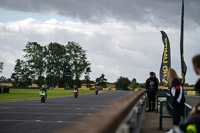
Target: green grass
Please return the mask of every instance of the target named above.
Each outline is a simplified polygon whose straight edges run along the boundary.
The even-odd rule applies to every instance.
[[[32,99],[36,99],[40,98],[39,93],[39,89],[10,89],[9,93],[0,93],[0,102],[12,101],[23,100]],[[56,97],[67,96],[71,96],[73,95],[73,91],[71,90],[47,90],[48,99],[50,97]],[[84,91],[85,90],[80,90],[79,93],[79,95],[89,94],[94,93],[94,90],[90,90]]]

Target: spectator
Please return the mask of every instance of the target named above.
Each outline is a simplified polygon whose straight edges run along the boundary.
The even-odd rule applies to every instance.
[[[150,77],[146,80],[145,87],[146,87],[149,101],[149,112],[152,111],[156,110],[155,109],[155,97],[158,90],[158,84],[157,80],[154,76],[154,72],[150,72]]]
[[[180,132],[181,129],[181,132],[192,133],[199,133],[200,131],[200,103],[195,106],[194,106],[190,112],[190,116],[189,116],[184,120],[180,123],[179,127],[175,128],[175,131]],[[197,55],[193,57],[192,61],[194,70],[197,75],[200,75],[200,55]],[[195,90],[199,92],[200,94],[200,78],[195,85]]]
[[[181,84],[180,78],[177,75],[176,71],[174,69],[170,68],[167,71],[167,77],[168,83],[170,87],[171,99],[173,110],[174,111],[173,114],[173,121],[174,129],[176,126],[177,128],[181,119],[181,111],[183,108],[185,100],[183,88]],[[173,129],[171,129],[166,133],[172,133],[174,132]]]
[[[156,78],[156,73],[154,71],[153,77],[155,77],[157,82],[158,85],[159,83],[159,81],[157,77]],[[155,95],[156,96],[157,96],[158,90],[157,88],[157,91]],[[156,110],[157,106],[155,103],[155,108]],[[157,103],[156,99],[155,102]]]
[[[200,75],[200,55],[197,55],[193,57],[192,61],[194,70],[197,75]],[[193,115],[197,113],[200,113],[200,102],[195,108],[194,106],[190,112],[190,115]],[[199,92],[200,94],[200,78],[195,85],[195,90]]]
[[[157,84],[159,84],[159,81],[157,77],[156,78],[156,73],[154,71],[153,77],[155,77],[157,81]]]
[[[200,131],[200,103],[195,106],[194,106],[190,112],[190,116],[187,117],[179,126],[182,131],[186,132],[195,133],[199,133]],[[194,70],[197,75],[200,75],[200,55],[197,55],[193,57],[192,61]],[[200,78],[195,85],[195,90],[199,92],[197,93],[200,93]],[[176,130],[179,128],[175,129]]]

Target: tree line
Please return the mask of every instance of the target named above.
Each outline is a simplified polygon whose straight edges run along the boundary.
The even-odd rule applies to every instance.
[[[86,52],[78,43],[72,42],[68,42],[67,45],[63,45],[56,42],[48,44],[49,45],[43,46],[42,46],[36,42],[28,42],[23,50],[25,54],[24,56],[24,60],[17,59],[16,64],[14,68],[14,71],[11,76],[12,81],[14,86],[19,86],[17,87],[30,85],[35,82],[38,86],[42,86],[44,83],[45,85],[55,87],[55,86],[64,87],[71,87],[75,84],[79,86],[81,83],[80,78],[82,74],[88,71],[91,72],[90,69],[90,64],[88,60],[87,62]]]
[[[0,78],[0,82],[12,82],[14,87],[26,87],[35,83],[40,87],[45,84],[50,87],[55,87],[55,86],[72,88],[75,84],[80,88],[83,82],[89,87],[93,87],[90,85],[95,83],[98,86],[102,87],[106,87],[107,80],[104,74],[97,78],[96,77],[96,81],[91,81],[90,78],[91,66],[90,68],[91,63],[87,59],[86,51],[78,43],[72,42],[68,42],[67,45],[63,45],[56,42],[48,44],[47,46],[42,46],[36,42],[28,42],[23,50],[25,54],[23,60],[19,59],[15,61],[16,63],[14,67],[14,71],[11,75],[11,78],[6,79],[5,77],[1,76]],[[4,62],[0,62],[0,73],[2,73],[3,67]],[[84,74],[84,80],[80,80],[80,77]]]
[[[12,82],[15,87],[26,87],[34,83],[41,87],[41,86],[45,84],[53,87],[57,86],[62,87],[67,87],[72,88],[75,84],[80,87],[82,83],[85,83],[87,87],[92,87],[91,84],[94,84],[101,87],[106,87],[107,81],[104,74],[103,74],[94,81],[90,81],[91,63],[87,59],[86,50],[82,49],[82,48],[78,43],[72,42],[68,42],[67,45],[63,45],[56,42],[49,44],[45,46],[42,46],[36,42],[28,42],[23,50],[25,54],[23,59],[17,59],[14,67],[14,71],[11,75],[11,78],[6,79],[5,77],[1,76],[0,79],[1,82]],[[120,88],[127,89],[129,85],[134,88],[139,86],[135,79],[131,81],[127,78],[121,76],[115,83],[115,87]],[[0,61],[0,73],[2,73],[3,67],[3,62]],[[80,80],[80,78],[84,73],[84,80]]]
[[[34,83],[41,87],[41,86],[45,84],[50,87],[55,87],[55,86],[72,88],[75,84],[76,85],[81,88],[82,83],[85,83],[88,88],[92,87],[91,84],[94,84],[103,88],[106,87],[107,81],[104,74],[103,74],[94,81],[90,81],[91,63],[87,59],[86,51],[78,43],[72,42],[68,42],[67,45],[63,45],[56,42],[52,43],[52,42],[46,46],[42,46],[36,42],[28,42],[23,50],[25,54],[23,60],[17,59],[14,67],[14,71],[11,75],[11,78],[6,79],[5,77],[1,76],[0,78],[0,82],[12,82],[15,87],[26,87]],[[144,88],[146,84],[142,83],[137,83],[136,79],[134,78],[130,81],[128,78],[120,76],[115,83],[115,88],[122,88],[125,90],[129,88],[135,89],[136,88]],[[3,67],[4,62],[0,62],[0,73],[2,73]],[[84,80],[79,80],[84,74]]]

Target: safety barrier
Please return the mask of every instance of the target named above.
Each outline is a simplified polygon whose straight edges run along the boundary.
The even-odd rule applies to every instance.
[[[162,119],[165,118],[172,118],[173,114],[173,108],[171,104],[170,98],[170,94],[166,93],[162,93],[164,94],[157,95],[157,113],[158,111],[158,106],[160,101],[160,113],[159,126],[160,130],[162,130]],[[189,112],[192,108],[189,104],[185,103],[184,104],[183,109],[181,113],[181,118],[183,119],[187,117],[189,113]],[[163,106],[165,106],[166,107],[169,114],[170,115],[163,115]],[[161,101],[158,99],[161,97],[165,98],[165,101]]]
[[[82,121],[79,123],[74,125],[69,129],[64,129],[59,132],[59,133],[63,133],[67,132],[68,133],[78,133],[82,132],[87,133],[113,133],[118,132],[122,130],[126,130],[128,132],[126,133],[130,133],[139,127],[134,127],[136,123],[140,123],[138,121],[139,117],[133,119],[134,116],[139,114],[142,116],[144,115],[139,113],[143,110],[139,107],[141,106],[145,106],[145,100],[141,100],[144,98],[145,91],[144,90],[140,91],[137,91],[115,103],[100,111],[86,118]],[[131,124],[130,125],[130,126],[127,125]]]
[[[161,101],[166,101],[166,99],[169,100],[169,94],[168,96],[166,91],[159,91],[156,97],[156,101],[157,107],[156,105],[157,111],[158,114],[158,108],[160,104]]]
[[[54,88],[54,90],[65,90],[65,88]]]
[[[120,125],[117,130],[116,133],[139,133],[140,131],[141,126],[145,110],[146,110],[146,99],[147,95],[143,95],[137,103],[124,120]]]
[[[192,106],[188,105],[190,104],[184,103],[184,105],[183,110],[181,114],[182,118],[186,118],[189,114],[189,112],[192,108]]]
[[[99,90],[108,91],[113,91],[120,90],[124,90],[121,88],[99,88]],[[95,90],[95,88],[77,88],[80,90]],[[64,88],[64,90],[73,90],[73,88]]]
[[[191,96],[199,96],[199,93],[196,91],[184,91],[184,95]]]
[[[171,114],[172,113],[172,107],[171,107],[171,103],[167,101],[162,101],[160,102],[160,119],[159,119],[159,128],[160,128],[160,130],[162,130],[162,120],[163,118],[172,118],[172,114]],[[168,110],[170,112],[170,115],[163,115],[163,106],[166,106],[168,109],[170,109]],[[170,110],[170,111],[169,110]]]

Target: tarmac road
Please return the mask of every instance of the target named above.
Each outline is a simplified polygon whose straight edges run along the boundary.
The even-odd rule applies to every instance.
[[[193,106],[191,107],[198,105],[196,104],[200,103],[200,96],[185,96],[186,100],[186,104],[187,103],[191,106]]]
[[[104,92],[97,95],[93,94],[87,95],[81,95],[76,98],[70,96],[55,98],[48,98],[45,103],[40,103],[40,99],[31,100],[27,100],[11,102],[0,102],[0,133],[53,133],[61,129],[69,126],[74,123],[77,123],[83,118],[94,113],[116,101],[134,92],[130,91],[113,91],[111,92]]]

